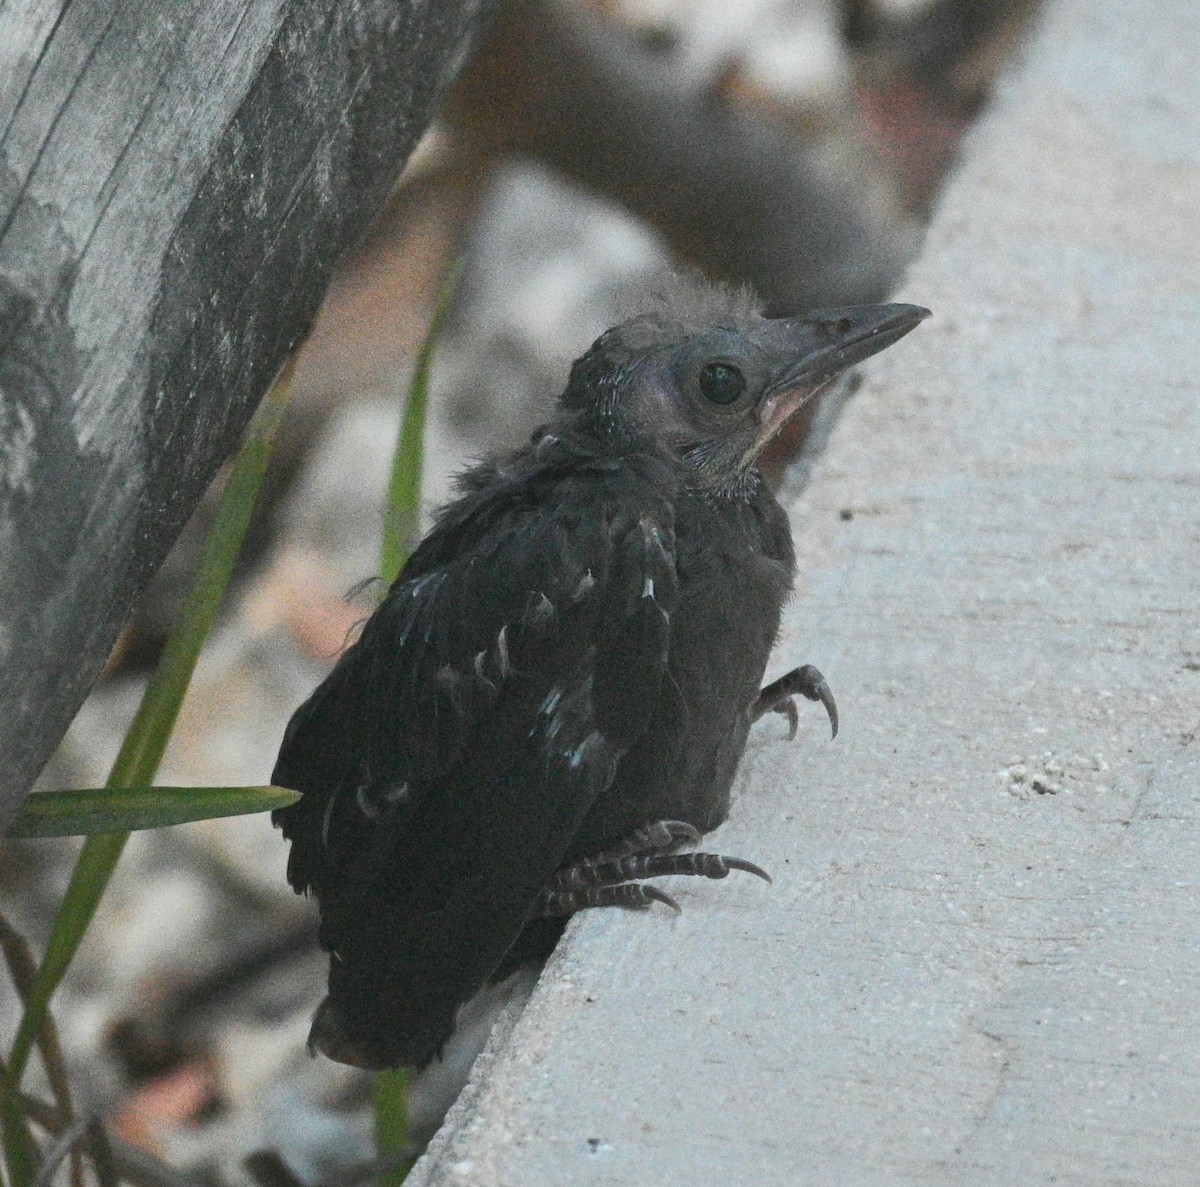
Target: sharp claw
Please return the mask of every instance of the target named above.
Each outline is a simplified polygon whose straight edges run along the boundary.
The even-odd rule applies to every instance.
[[[833,739],[838,735],[839,717],[836,703],[831,688],[819,670],[814,665],[803,665],[763,688],[751,707],[751,720],[757,720],[764,712],[773,711],[786,715],[789,722],[789,741],[795,738],[798,728],[798,713],[791,697],[798,694],[812,701],[819,701],[825,708],[830,721]]]
[[[829,684],[821,672],[814,665],[805,665],[796,672],[803,682],[799,690],[807,699],[820,702],[825,708],[830,721],[833,739],[838,735],[839,717],[836,702]]]
[[[659,902],[671,909],[677,914],[682,914],[682,910],[676,901],[669,895],[653,886],[640,883],[640,889],[647,899]],[[647,907],[651,904],[647,902]]]
[[[815,699],[819,700],[826,709],[831,725],[831,739],[837,737],[839,726],[839,717],[836,702],[828,682],[823,677],[814,689]]]
[[[755,864],[744,859],[724,856],[721,860],[731,869],[735,869],[750,873],[762,879],[770,884],[774,881],[767,872]]]

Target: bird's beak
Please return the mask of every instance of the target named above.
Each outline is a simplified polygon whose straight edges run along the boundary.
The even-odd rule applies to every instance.
[[[769,384],[758,406],[759,429],[751,456],[756,456],[808,399],[838,374],[895,343],[931,314],[928,309],[908,304],[886,304],[814,311],[800,318],[772,320],[763,333],[763,347],[782,359],[776,378]]]

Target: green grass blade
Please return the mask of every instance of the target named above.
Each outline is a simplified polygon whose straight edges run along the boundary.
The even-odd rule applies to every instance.
[[[409,1142],[408,1101],[408,1075],[402,1068],[375,1073],[372,1094],[377,1155],[382,1156],[407,1149]],[[378,1175],[375,1180],[377,1187],[400,1187],[411,1168],[411,1161],[407,1161]]]
[[[203,787],[147,786],[126,788],[101,788],[41,792],[30,795],[6,834],[10,838],[36,838],[117,833],[172,826],[193,821],[269,811],[292,804],[300,798],[299,793],[275,786],[233,787]]]
[[[405,561],[417,543],[430,372],[437,339],[444,325],[462,270],[462,262],[458,261],[450,267],[440,287],[429,327],[419,349],[395,451],[383,519],[379,576],[388,584],[394,581]]]
[[[137,787],[152,784],[204,641],[222,599],[262,481],[272,441],[287,402],[293,365],[289,362],[281,372],[252,421],[243,445],[229,471],[201,556],[198,570],[159,664],[151,678],[108,779],[109,788]],[[48,946],[12,1045],[0,1116],[13,1187],[29,1187],[32,1140],[17,1103],[17,1095],[38,1028],[51,998],[81,943],[129,835],[121,833],[92,837],[85,842],[51,932]]]
[[[36,1041],[51,1089],[55,1108],[64,1128],[75,1122],[75,1111],[60,1040],[50,1012],[46,1010]],[[0,912],[0,950],[3,954],[11,982],[23,1004],[27,997],[36,975],[36,961],[24,936]],[[83,1187],[81,1158],[76,1150],[71,1159],[72,1181],[73,1187]]]
[[[5,1173],[5,1165],[13,1176],[22,1174],[28,1179],[33,1175],[33,1168],[29,1160],[30,1151],[28,1131],[23,1128],[24,1120],[16,1106],[15,1091],[10,1092],[8,1088],[9,1080],[8,1070],[4,1059],[0,1056],[0,1092],[3,1096],[4,1115],[0,1118],[4,1124],[5,1136],[3,1148],[5,1156],[0,1167],[0,1187],[7,1187],[9,1181]],[[8,1137],[10,1126],[9,1113],[15,1114],[17,1123],[21,1127],[19,1136],[25,1140],[10,1141]]]

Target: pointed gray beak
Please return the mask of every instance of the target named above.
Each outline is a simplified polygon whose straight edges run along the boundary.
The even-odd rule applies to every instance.
[[[761,430],[756,443],[755,454],[770,441],[807,400],[834,377],[899,340],[932,314],[926,308],[908,304],[884,304],[813,311],[799,318],[773,320],[763,332],[762,345],[781,359],[777,378],[768,387],[757,411]]]

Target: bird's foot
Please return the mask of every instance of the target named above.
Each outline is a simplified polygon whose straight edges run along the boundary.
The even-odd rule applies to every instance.
[[[837,736],[839,725],[837,705],[829,685],[820,671],[811,664],[796,668],[763,688],[751,707],[751,720],[756,721],[767,712],[777,712],[787,716],[789,723],[789,741],[797,735],[799,717],[793,696],[801,695],[809,700],[822,703],[829,717],[833,737]]]
[[[629,856],[672,852],[683,846],[695,846],[701,839],[700,831],[687,822],[675,820],[660,820],[640,827],[609,848],[557,874],[556,880],[572,870],[596,864],[610,862]],[[567,885],[577,885],[568,881]]]
[[[660,902],[678,913],[681,909],[672,897],[654,887],[635,882],[627,882],[561,891],[546,888],[541,893],[532,914],[536,918],[568,917],[585,908],[615,906],[638,909],[648,907],[654,902]]]
[[[554,891],[591,888],[607,883],[623,883],[632,878],[646,875],[630,874],[614,877],[614,872],[621,868],[619,863],[629,858],[651,855],[673,854],[683,847],[697,845],[701,836],[700,831],[687,822],[675,820],[661,820],[644,825],[603,851],[557,871],[547,888]]]
[[[726,877],[731,870],[743,870],[771,882],[770,876],[758,866],[743,859],[702,852],[677,853],[663,852],[684,843],[696,843],[700,834],[692,826],[676,821],[662,821],[639,829],[619,845],[596,856],[558,871],[539,897],[533,913],[540,917],[564,917],[586,908],[608,906],[645,908],[658,901],[678,912],[680,907],[668,894],[637,880],[669,875],[687,875],[718,879]]]

